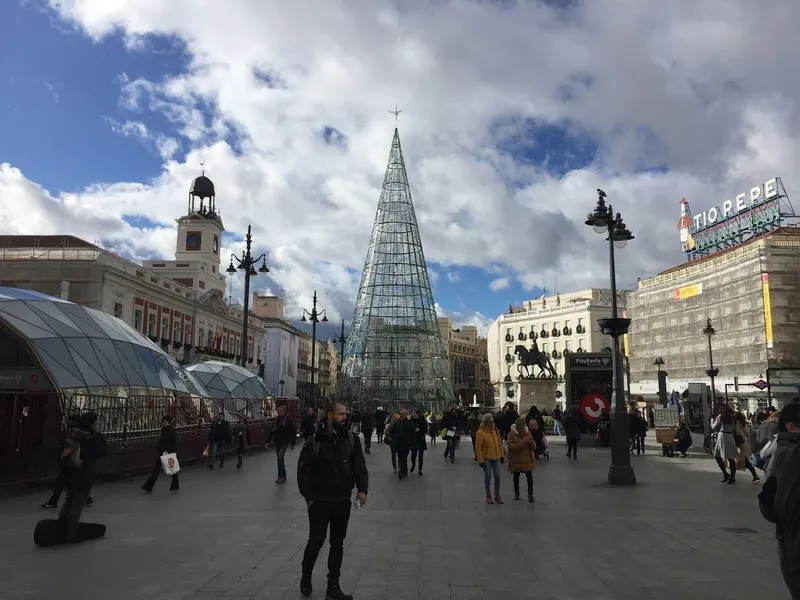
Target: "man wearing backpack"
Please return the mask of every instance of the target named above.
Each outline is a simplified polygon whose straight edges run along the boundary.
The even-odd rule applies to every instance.
[[[343,555],[343,547],[352,506],[351,495],[354,486],[357,490],[355,503],[358,508],[366,504],[368,489],[368,470],[359,439],[351,432],[347,430],[345,424],[347,413],[344,404],[332,403],[326,407],[324,417],[319,421],[315,435],[304,445],[298,461],[297,474],[299,491],[306,501],[310,526],[309,539],[303,555],[300,591],[304,597],[312,596],[312,572],[330,526],[330,545],[326,600],[352,600],[352,595],[343,594],[339,584]]]
[[[42,504],[42,508],[48,509],[52,509],[56,508],[62,493],[65,486],[65,471],[61,462],[59,462],[59,473],[50,498],[46,503]],[[72,429],[77,426],[79,414],[72,414],[67,417],[67,432],[63,437],[61,442],[62,448]],[[90,506],[94,503],[90,495],[86,501],[86,506]]]
[[[64,481],[67,492],[64,504],[59,514],[59,520],[66,525],[66,543],[79,541],[77,534],[82,511],[90,494],[96,475],[96,461],[107,454],[107,448],[104,436],[94,429],[97,417],[94,413],[86,413],[79,417],[77,425],[73,427],[64,443],[61,460],[64,471]]]
[[[760,509],[764,518],[775,524],[779,550],[779,560],[784,580],[794,600],[800,600],[800,404],[786,404],[779,412],[777,442],[777,447],[768,470],[769,476],[758,497]]]

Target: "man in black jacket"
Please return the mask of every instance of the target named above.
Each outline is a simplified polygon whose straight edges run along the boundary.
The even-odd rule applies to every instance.
[[[301,431],[305,442],[314,435],[316,428],[316,416],[313,407],[310,406],[306,408],[306,413],[303,417],[301,423]]]
[[[268,444],[275,447],[276,451],[277,459],[278,476],[275,483],[280,484],[286,483],[287,477],[285,463],[285,455],[287,450],[290,446],[294,449],[297,437],[294,423],[286,414],[286,410],[285,406],[278,406],[278,416],[272,425]]]
[[[459,437],[458,426],[458,421],[456,409],[454,406],[449,408],[448,412],[444,413],[440,424],[440,428],[446,430],[445,439],[446,444],[444,456],[446,460],[449,456],[452,464],[455,458],[456,439]]]
[[[217,454],[219,454],[219,467],[223,469],[225,454],[225,445],[230,443],[232,437],[229,422],[225,419],[224,412],[220,411],[210,429],[208,443],[209,441],[209,451],[207,467],[211,470],[214,468],[213,463]]]
[[[82,511],[90,494],[96,475],[96,461],[107,455],[107,447],[104,436],[94,428],[98,417],[93,413],[85,413],[80,417],[76,426],[71,431],[64,445],[62,460],[64,464],[65,484],[67,492],[64,504],[59,514],[59,520],[66,525],[66,543],[78,542],[77,533]]]
[[[409,454],[416,441],[416,424],[412,421],[408,419],[408,413],[407,409],[401,409],[400,414],[400,419],[391,425],[390,435],[395,445],[399,465],[398,474],[398,478],[401,480],[408,477],[408,460]]]
[[[65,479],[66,475],[63,468],[63,465],[59,465],[59,473],[50,498],[47,502],[42,505],[42,508],[53,509],[57,507],[61,495],[65,486]],[[67,425],[66,432],[61,440],[62,446],[72,429],[77,426],[79,418],[79,414],[72,414],[67,417]],[[94,503],[90,495],[87,499],[86,506],[90,506]],[[61,447],[59,447],[59,452],[61,451]]]
[[[178,438],[177,432],[172,423],[172,416],[167,414],[162,417],[160,434],[156,449],[156,456],[154,466],[150,476],[141,489],[148,493],[151,493],[156,481],[162,470],[161,456],[164,452],[171,454],[176,453]],[[177,491],[179,488],[179,483],[178,472],[171,476],[171,482],[170,491]]]
[[[777,447],[773,456],[769,470],[770,475],[759,494],[759,507],[764,517],[775,525],[779,551],[779,561],[785,582],[794,600],[800,600],[800,404],[787,404],[780,410],[778,422]]]
[[[303,556],[300,589],[303,596],[308,597],[312,596],[312,574],[315,563],[323,545],[330,525],[330,549],[328,561],[328,577],[325,600],[352,600],[352,596],[343,593],[339,585],[343,555],[343,544],[346,536],[351,509],[351,494],[354,486],[357,490],[357,506],[363,506],[367,502],[368,484],[368,473],[365,459],[359,439],[345,428],[346,410],[344,405],[336,403],[327,405],[325,417],[319,421],[315,436],[304,445],[299,458],[297,472],[299,491],[306,501],[310,526],[309,539]]]
[[[374,414],[375,430],[377,438],[379,444],[383,443],[386,424],[386,412],[381,408],[377,408]]]

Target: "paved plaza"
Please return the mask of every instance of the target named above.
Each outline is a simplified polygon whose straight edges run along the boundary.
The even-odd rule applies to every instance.
[[[443,461],[441,444],[427,453],[425,475],[400,482],[392,476],[387,447],[375,444],[368,460],[371,481],[368,505],[351,516],[341,587],[359,600],[595,599],[787,599],[776,561],[774,537],[757,510],[756,487],[743,475],[736,486],[723,486],[716,466],[710,458],[667,459],[654,455],[633,458],[640,484],[634,488],[612,488],[605,483],[609,451],[582,447],[578,462],[567,461],[561,440],[553,439],[550,461],[541,460],[535,473],[536,503],[514,502],[510,476],[504,472],[505,506],[485,505],[481,474],[465,444],[455,464]],[[47,490],[0,501],[0,596],[4,598],[57,598],[65,600],[299,599],[300,562],[307,534],[306,512],[292,476],[288,485],[275,486],[275,453],[255,453],[238,472],[233,460],[223,470],[189,467],[181,473],[181,492],[171,495],[166,478],[160,479],[152,496],[138,489],[144,478],[98,485],[94,488],[95,505],[84,512],[85,519],[108,524],[107,538],[76,546],[40,549],[32,544],[32,527],[47,513],[37,506],[47,498]],[[315,598],[324,598],[326,549],[314,574]],[[300,449],[286,454],[291,475]]]

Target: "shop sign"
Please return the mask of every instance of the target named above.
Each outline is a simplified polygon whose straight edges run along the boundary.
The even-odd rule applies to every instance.
[[[693,297],[697,296],[703,293],[703,287],[702,283],[698,283],[691,285],[682,287],[675,290],[674,295],[674,300],[682,300]]]

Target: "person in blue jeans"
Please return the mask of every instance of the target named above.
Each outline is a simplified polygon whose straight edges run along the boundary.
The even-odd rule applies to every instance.
[[[223,468],[224,464],[225,450],[225,445],[231,442],[231,432],[229,422],[225,420],[224,412],[220,411],[212,424],[209,434],[208,443],[209,441],[208,469],[213,470],[214,466],[213,464],[217,455],[219,455],[219,467]]]
[[[296,444],[297,434],[294,422],[286,414],[286,410],[285,406],[279,406],[277,410],[279,414],[273,423],[270,433],[268,445],[274,446],[276,450],[277,460],[278,476],[275,483],[280,484],[286,483],[287,477],[285,462],[285,454],[290,445],[293,450]]]
[[[446,430],[445,438],[446,446],[444,455],[445,459],[450,458],[451,463],[453,463],[455,458],[456,439],[459,437],[458,422],[457,412],[455,407],[451,407],[448,412],[444,413],[440,423],[440,428]]]
[[[494,416],[490,413],[486,413],[482,418],[482,423],[477,433],[475,450],[478,463],[484,470],[484,482],[487,504],[503,504],[500,488],[501,475],[500,470],[500,464],[504,461],[505,453],[501,436],[495,424]],[[494,500],[491,493],[492,480],[494,480]]]

